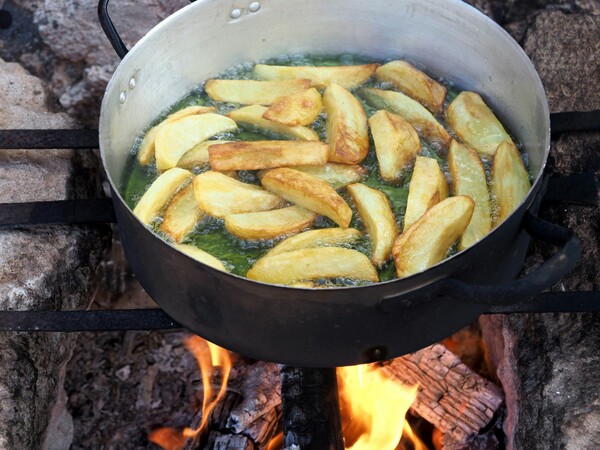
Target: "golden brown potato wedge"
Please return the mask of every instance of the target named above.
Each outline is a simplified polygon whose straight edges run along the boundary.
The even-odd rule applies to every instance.
[[[374,73],[379,64],[371,64],[351,66],[332,66],[328,67],[298,66],[281,66],[257,64],[254,69],[254,77],[264,80],[311,79],[311,86],[321,89],[334,82],[347,89],[354,89],[368,80]]]
[[[467,91],[463,91],[457,96],[449,106],[446,112],[446,119],[447,123],[462,141],[480,153],[488,155],[494,155],[499,145],[504,141],[512,142],[511,138],[494,114],[485,103],[479,94]]]
[[[310,85],[310,80],[304,79],[273,81],[237,80],[231,80],[214,79],[206,81],[205,88],[206,93],[214,100],[223,102],[243,104],[249,104],[272,105],[279,97],[293,95],[299,93],[308,89]]]
[[[451,137],[445,129],[425,107],[415,100],[399,92],[370,88],[363,88],[359,90],[361,96],[369,104],[374,107],[380,109],[384,109],[400,116],[411,124],[426,141],[446,147],[450,143]]]
[[[195,197],[201,209],[211,216],[220,218],[230,214],[234,214],[269,210],[282,207],[285,202],[282,198],[257,186],[241,182],[218,172],[208,171],[196,176],[193,181]]]
[[[209,164],[209,159],[208,148],[215,145],[231,142],[226,140],[208,140],[210,141],[205,141],[198,144],[184,154],[177,163],[177,166],[182,168],[191,169],[199,165]]]
[[[185,244],[177,244],[173,246],[178,250],[196,260],[207,265],[219,270],[226,272],[229,272],[224,265],[220,260],[206,252],[194,246]]]
[[[163,171],[176,166],[179,160],[185,153],[198,144],[206,140],[215,134],[222,132],[237,129],[236,123],[231,119],[221,115],[212,113],[206,113],[204,114],[187,116],[166,124],[160,129],[156,135],[155,142],[155,151],[157,170]]]
[[[349,91],[337,84],[333,83],[328,86],[323,95],[323,101],[327,117],[327,141],[330,146],[330,152],[329,161],[347,164],[359,164],[366,156],[369,149],[367,118],[364,110],[360,102]]]
[[[454,243],[462,234],[469,224],[475,205],[471,198],[464,196],[454,196],[446,199],[433,207],[407,230],[394,241],[393,253],[397,275],[401,278],[423,271],[441,261]]]
[[[225,227],[230,233],[242,239],[259,240],[268,240],[287,235],[295,234],[307,228],[316,219],[317,214],[298,206],[292,206],[275,210],[255,212],[239,214],[232,214],[224,217]]]
[[[422,104],[434,114],[438,115],[443,112],[443,106],[447,91],[446,87],[431,78],[424,73],[405,61],[396,60],[388,63],[377,68],[375,75],[377,79],[391,83],[396,88],[403,92],[410,97],[418,101]]]
[[[267,283],[282,284],[288,284],[298,281],[340,277],[358,280],[378,281],[377,272],[367,257],[363,254],[354,250],[332,247],[323,247],[319,248],[310,248],[295,250],[272,256],[266,256],[258,260],[245,276],[251,279]]]
[[[323,108],[321,94],[314,88],[309,89],[290,96],[285,96],[278,99],[265,111],[262,118],[288,126],[309,125],[313,123],[321,112]]]
[[[186,170],[178,168],[173,168],[163,173],[155,180],[144,194],[136,205],[133,211],[134,215],[145,224],[149,224],[159,213],[179,188],[184,183],[192,177],[192,173]]]
[[[480,240],[488,234],[492,227],[492,222],[490,204],[490,197],[488,189],[484,166],[477,152],[467,146],[452,140],[449,150],[448,157],[449,169],[452,177],[455,195],[469,196],[475,203],[475,208],[469,225],[460,240],[458,249],[462,250],[469,247]]]
[[[155,153],[155,141],[156,135],[165,124],[172,122],[186,116],[191,115],[202,114],[215,111],[215,107],[195,106],[189,106],[170,115],[160,123],[150,129],[145,135],[141,143],[137,153],[137,158],[141,166],[145,166],[151,163]]]
[[[371,261],[377,266],[381,266],[390,258],[394,241],[398,234],[398,228],[395,217],[386,195],[382,192],[362,184],[358,183],[347,186],[347,189],[353,200],[360,216],[370,236],[373,246]]]
[[[163,221],[160,227],[160,230],[171,237],[176,242],[181,242],[185,236],[189,233],[202,218],[205,214],[199,207],[194,195],[193,185],[190,183],[176,194],[169,203],[165,211]]]
[[[351,165],[331,163],[317,166],[295,166],[294,169],[313,176],[323,180],[330,184],[334,189],[338,189],[349,184],[362,181],[367,175],[368,170],[359,165]]]
[[[368,119],[373,138],[381,176],[385,180],[391,182],[398,180],[401,176],[406,167],[413,163],[414,159],[421,149],[421,142],[417,133],[412,125],[400,117],[387,111],[380,110]]]
[[[496,223],[500,223],[505,219],[518,207],[528,194],[531,187],[529,176],[524,166],[522,158],[516,146],[510,141],[504,141],[499,145],[494,158],[492,172],[492,191],[495,197],[498,208],[498,215]]]
[[[273,169],[263,176],[261,183],[266,189],[279,195],[289,201],[312,211],[316,212],[329,218],[339,225],[344,228],[348,227],[352,217],[352,212],[349,206],[343,199],[329,184],[324,181],[312,176],[290,168],[279,168]]]
[[[294,250],[306,248],[323,247],[331,247],[347,245],[356,242],[362,236],[361,232],[353,228],[325,228],[323,229],[309,230],[288,238],[280,242],[267,253],[268,257]]]
[[[260,105],[252,105],[237,110],[231,111],[227,116],[239,123],[251,125],[265,130],[284,135],[297,139],[302,140],[319,141],[319,136],[315,131],[309,128],[301,126],[297,126],[291,127],[265,119],[263,115],[268,108]]]
[[[209,150],[209,159],[212,169],[220,171],[227,170],[254,170],[286,166],[305,165],[321,165],[327,162],[329,151],[327,144],[316,141],[241,141],[211,146]]]
[[[404,220],[404,229],[405,231],[424,214],[428,210],[436,204],[445,199],[448,195],[448,188],[446,179],[436,159],[418,156],[416,160],[414,169],[410,183],[406,210]]]

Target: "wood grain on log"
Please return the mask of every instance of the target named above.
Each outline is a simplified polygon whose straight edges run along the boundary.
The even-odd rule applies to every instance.
[[[479,430],[489,424],[503,400],[502,391],[494,384],[478,375],[461,362],[459,358],[446,349],[443,345],[436,344],[412,354],[401,357],[382,364],[383,371],[392,378],[404,384],[419,385],[418,395],[411,409],[458,442],[464,442],[471,436],[478,434]]]

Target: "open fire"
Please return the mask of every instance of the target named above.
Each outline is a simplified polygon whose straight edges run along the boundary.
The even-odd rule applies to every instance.
[[[417,396],[417,386],[407,386],[393,380],[376,364],[337,368],[343,436],[346,450],[393,450],[397,448],[403,435],[407,437],[415,450],[426,450],[427,448],[414,433],[405,418],[407,413]],[[203,442],[202,434],[207,432],[211,414],[226,393],[232,366],[232,358],[228,351],[196,336],[186,339],[185,346],[197,360],[201,374],[203,397],[199,424],[181,430],[165,427],[157,429],[150,433],[148,440],[166,450],[180,450],[186,448],[190,441]],[[271,438],[264,448],[268,450],[278,450],[283,448],[283,436],[281,431]]]

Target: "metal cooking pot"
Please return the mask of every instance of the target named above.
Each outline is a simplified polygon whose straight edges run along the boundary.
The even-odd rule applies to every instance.
[[[459,0],[374,0],[367,2],[340,0],[263,0],[259,2],[232,0],[200,0],[184,8],[155,27],[127,53],[107,15],[108,0],[100,0],[99,11],[105,30],[123,59],[107,87],[100,117],[100,145],[103,162],[108,174],[125,253],[137,277],[152,298],[176,321],[214,343],[251,357],[299,366],[326,367],[364,363],[409,353],[445,337],[496,307],[522,303],[562,278],[579,258],[579,241],[570,231],[534,218],[550,146],[549,111],[541,81],[525,53],[504,30],[475,9]],[[212,269],[175,250],[136,219],[117,190],[135,138],[163,110],[193,89],[198,83],[240,62],[257,60],[293,52],[367,55],[375,61],[392,56],[420,62],[432,75],[452,80],[460,87],[482,93],[488,103],[526,149],[534,180],[532,190],[517,210],[479,243],[420,274],[370,286],[319,290],[288,288],[260,283]],[[531,274],[513,282],[522,267],[530,236],[559,245],[557,253]]]

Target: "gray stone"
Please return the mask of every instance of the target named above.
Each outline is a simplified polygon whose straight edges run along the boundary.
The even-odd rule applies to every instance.
[[[90,304],[94,287],[94,272],[108,244],[109,233],[107,227],[76,227],[55,226],[49,227],[14,228],[0,231],[0,309],[5,310],[52,310],[85,308]],[[69,448],[72,433],[65,407],[63,387],[65,364],[70,358],[76,336],[59,333],[1,333],[0,341],[0,448],[36,449],[41,448]],[[92,154],[67,150],[39,151],[27,150],[17,151],[1,150],[0,155],[0,203],[84,198],[99,193],[98,165]],[[40,80],[29,75],[17,64],[10,64],[0,60],[0,128],[64,128],[73,126],[73,121],[67,115],[52,112],[45,86]],[[60,441],[50,436],[60,436]]]

